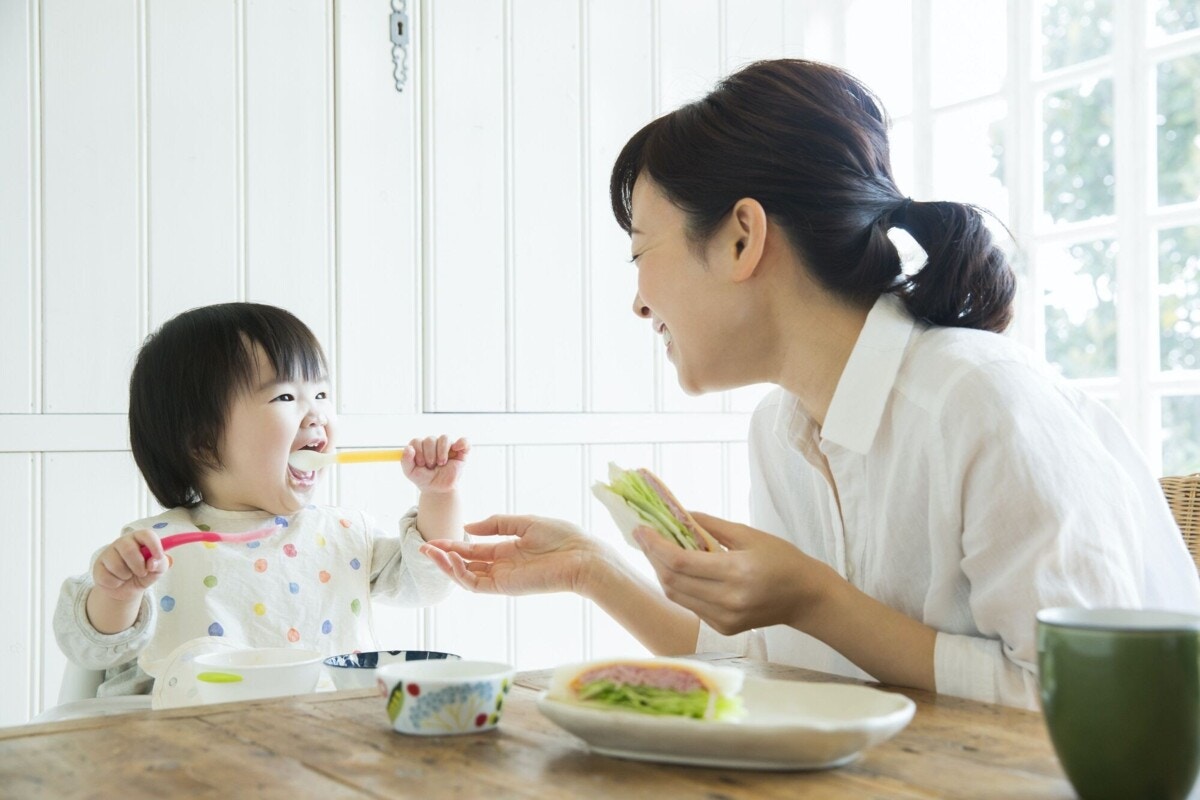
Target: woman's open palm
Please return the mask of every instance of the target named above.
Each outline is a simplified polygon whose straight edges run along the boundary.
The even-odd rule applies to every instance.
[[[434,560],[442,570],[462,587],[474,592],[514,595],[567,591],[582,592],[587,573],[597,560],[604,558],[603,546],[574,525],[562,520],[530,516],[494,515],[488,519],[465,526],[467,533],[477,536],[513,537],[488,541],[432,540],[422,547],[422,552]]]

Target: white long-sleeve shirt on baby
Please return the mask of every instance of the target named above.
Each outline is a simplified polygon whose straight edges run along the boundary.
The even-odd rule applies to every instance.
[[[224,511],[202,504],[194,508],[177,508],[124,527],[126,532],[148,527],[160,537],[195,529],[243,533],[276,522],[280,529],[269,537],[248,543],[193,543],[168,551],[170,567],[145,594],[134,626],[111,636],[98,632],[87,619],[86,604],[92,585],[90,572],[65,580],[53,621],[59,646],[70,660],[86,668],[108,670],[98,696],[149,692],[155,664],[162,663],[182,642],[213,635],[247,647],[305,647],[330,655],[378,648],[373,626],[371,598],[408,606],[426,606],[447,597],[453,584],[419,549],[424,540],[415,527],[415,508],[400,521],[400,536],[385,534],[362,512],[312,505],[286,518],[261,513]],[[136,665],[149,666],[150,674]]]

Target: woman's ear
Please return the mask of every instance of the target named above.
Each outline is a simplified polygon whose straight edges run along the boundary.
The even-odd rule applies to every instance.
[[[735,204],[730,214],[730,233],[735,237],[734,246],[734,260],[732,277],[735,282],[741,282],[753,276],[760,265],[764,251],[767,232],[767,218],[765,210],[759,202],[752,198],[743,198]]]

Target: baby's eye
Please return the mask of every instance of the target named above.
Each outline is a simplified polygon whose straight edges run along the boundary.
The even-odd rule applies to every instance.
[[[272,402],[280,401],[285,402],[292,402],[296,399],[292,394],[288,393],[284,393],[274,398]]]
[[[320,400],[328,399],[328,392],[322,391],[317,393],[316,398]]]

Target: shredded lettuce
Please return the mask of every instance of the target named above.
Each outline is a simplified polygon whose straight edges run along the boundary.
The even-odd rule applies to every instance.
[[[608,680],[599,680],[582,685],[577,695],[581,700],[654,715],[691,717],[697,719],[704,719],[709,707],[709,692],[702,690],[682,692],[654,687],[629,685]],[[742,712],[742,703],[739,697],[718,696],[712,718],[718,720],[739,717]]]
[[[609,489],[619,496],[650,526],[685,549],[696,550],[700,548],[693,535],[675,517],[659,496],[636,470],[625,470],[619,473],[614,469],[610,471],[611,484],[607,484]]]

